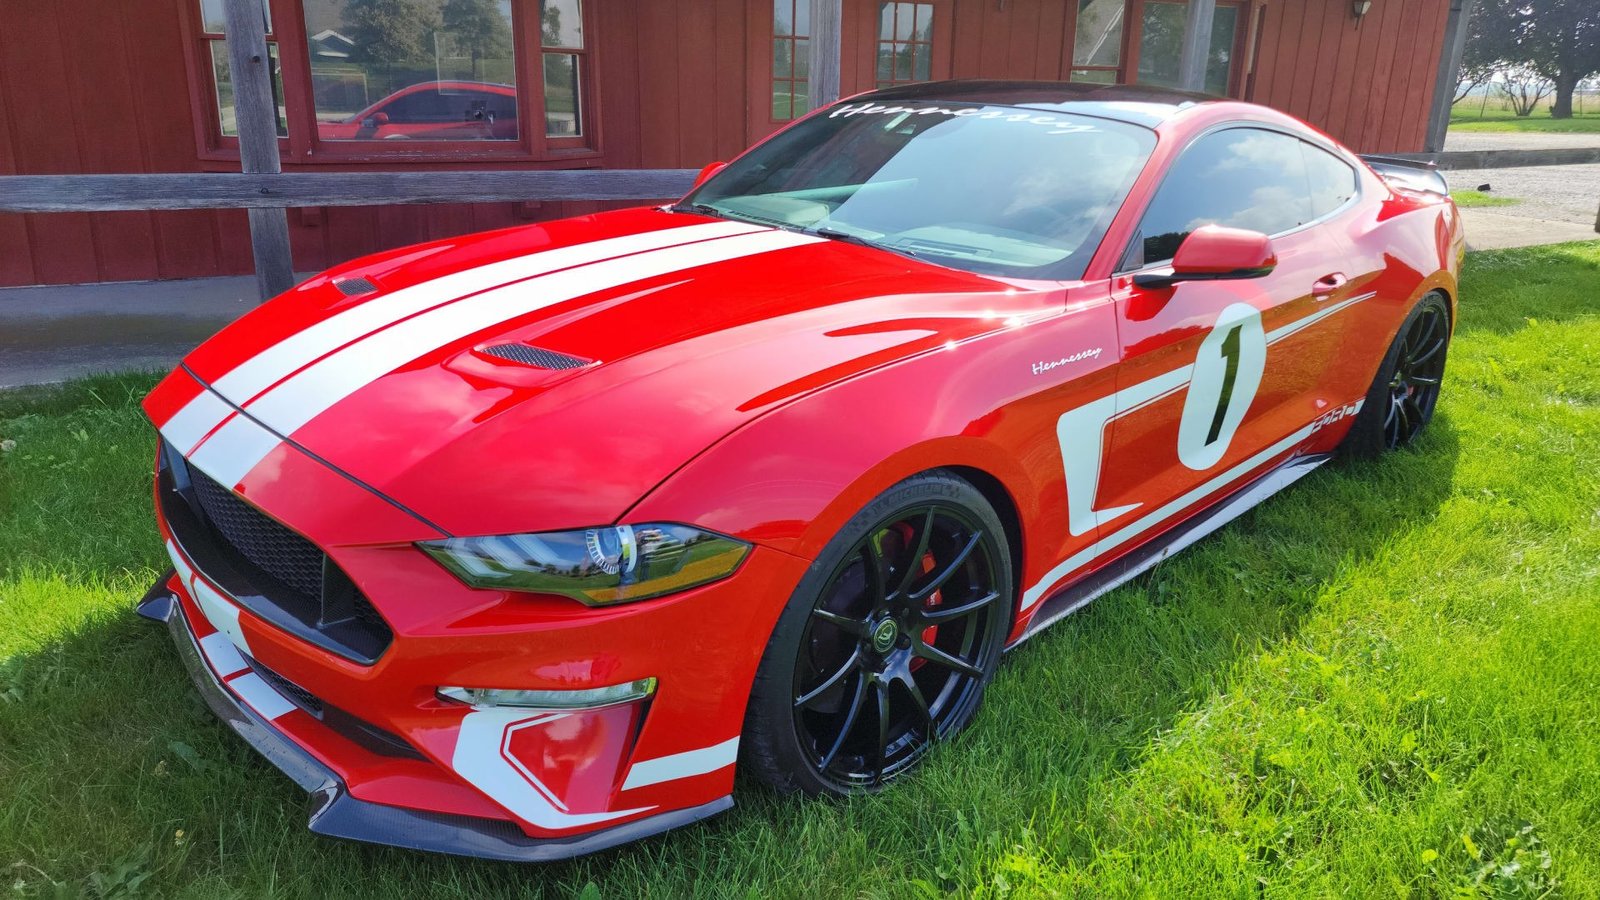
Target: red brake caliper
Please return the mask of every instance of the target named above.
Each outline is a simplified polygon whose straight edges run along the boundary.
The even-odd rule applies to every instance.
[[[919,566],[923,575],[930,573],[936,568],[936,562],[931,551],[924,553]],[[928,625],[920,637],[925,644],[932,644],[936,638],[938,626]],[[908,545],[912,542],[913,532],[909,524],[901,522],[897,529],[901,534],[902,540]],[[924,602],[924,608],[934,608],[942,603],[941,591],[936,590]],[[925,660],[916,657],[910,663],[911,670],[916,671],[924,665]]]

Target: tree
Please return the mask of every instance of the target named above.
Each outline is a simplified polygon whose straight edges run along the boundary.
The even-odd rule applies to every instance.
[[[429,38],[436,21],[429,10],[416,0],[347,0],[343,15],[346,35],[354,42],[351,52],[353,61],[377,64],[387,68],[427,64],[431,56]]]
[[[1512,105],[1515,114],[1519,117],[1528,117],[1542,99],[1552,94],[1553,83],[1530,64],[1521,64],[1503,69],[1500,73],[1501,81],[1495,85]]]
[[[505,59],[511,56],[512,36],[506,17],[502,14],[498,0],[446,0],[442,9],[443,27],[453,35],[459,46],[469,53],[472,63],[472,76],[474,80],[483,80],[480,64],[482,59]]]
[[[1499,70],[1515,52],[1513,7],[1493,0],[1481,0],[1471,8],[1467,24],[1467,34],[1457,75],[1457,84],[1452,103],[1457,103],[1479,88],[1490,84]]]
[[[1573,93],[1580,81],[1600,71],[1600,0],[1480,0],[1470,23],[1463,67],[1466,71],[1468,58],[1481,66],[1485,60],[1498,61],[1502,66],[1525,67],[1550,82],[1547,92],[1553,91],[1552,117],[1570,117]],[[1512,73],[1518,87],[1534,87],[1526,72]]]

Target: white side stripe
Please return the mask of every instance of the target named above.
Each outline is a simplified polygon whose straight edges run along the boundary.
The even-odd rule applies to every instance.
[[[1336,304],[1323,308],[1312,314],[1286,324],[1266,334],[1268,344],[1278,341],[1318,322],[1325,318],[1354,304],[1376,296],[1376,292],[1369,292],[1351,297]]]
[[[189,582],[193,577],[194,573],[192,568],[170,539],[166,544],[166,549],[181,582],[185,588],[189,588]]]
[[[260,678],[257,674],[251,672],[226,682],[227,686],[255,711],[270,722],[296,708],[293,703]]]
[[[197,576],[191,579],[189,583],[191,595],[211,625],[230,640],[239,651],[249,654],[249,647],[239,623],[240,609],[230,600],[214,589],[201,578]]]
[[[694,267],[817,242],[819,238],[783,231],[765,231],[654,251],[562,271],[460,300],[394,325],[325,358],[288,379],[245,407],[248,412],[281,435],[289,435],[335,404],[394,369],[441,346],[515,318],[596,292]]]
[[[632,764],[623,784],[624,790],[710,773],[736,762],[739,738],[735,737],[712,746],[642,761]]]
[[[1307,425],[1251,457],[1247,458],[1226,471],[1073,555],[1055,567],[1023,595],[1022,611],[1027,611],[1043,599],[1047,590],[1071,572],[1109,551],[1135,538],[1186,508],[1202,500],[1304,441],[1314,430],[1313,425]]]

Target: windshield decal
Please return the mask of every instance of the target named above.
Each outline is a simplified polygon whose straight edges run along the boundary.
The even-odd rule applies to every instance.
[[[1070,134],[1100,131],[1093,125],[1069,120],[1057,115],[1026,112],[1007,112],[1000,109],[976,107],[905,106],[864,102],[843,105],[829,112],[828,118],[849,117],[860,115],[941,115],[949,117],[972,118],[1049,128],[1051,134]]]

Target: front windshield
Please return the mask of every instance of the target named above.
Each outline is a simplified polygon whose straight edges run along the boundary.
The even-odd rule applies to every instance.
[[[890,105],[863,102],[842,105],[802,121],[741,157],[688,196],[679,207],[869,244],[917,258],[975,272],[1023,278],[1079,279],[1115,212],[1155,144],[1154,134],[1145,128],[1106,119],[1003,106],[941,102]]]

